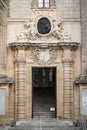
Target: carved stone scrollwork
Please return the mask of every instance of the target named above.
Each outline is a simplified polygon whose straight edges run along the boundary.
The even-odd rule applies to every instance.
[[[62,59],[63,63],[70,63],[68,64],[73,63],[73,58],[71,53],[70,50],[66,49],[65,51],[64,49],[63,58]]]
[[[44,64],[44,65],[48,64],[55,63],[56,60],[60,55],[58,51],[59,50],[53,49],[55,48],[45,49],[40,49],[34,48],[33,50],[32,48],[31,55],[31,56],[33,60],[34,61],[39,64]]]
[[[35,22],[32,21],[34,20],[29,19],[28,21],[24,23],[24,31],[20,32],[17,36],[17,40],[19,41],[23,41],[36,40],[36,37],[37,33],[35,29]]]
[[[52,34],[58,39],[62,39],[62,35],[63,37],[62,32],[63,30],[61,26],[62,22],[60,19],[59,21],[54,23],[53,27],[53,31]]]
[[[22,63],[26,63],[25,52],[25,50],[18,50],[18,52],[15,56],[15,62]]]
[[[28,21],[24,23],[24,30],[17,35],[17,40],[20,41],[35,41],[42,40],[42,41],[47,39],[49,42],[49,40],[52,41],[50,40],[63,41],[61,40],[67,38],[65,39],[69,39],[68,36],[69,35],[65,36],[65,33],[63,36],[62,21],[61,20],[57,21],[53,19],[51,22],[51,31],[47,34],[43,34],[41,35],[38,31],[37,27],[37,23],[36,19],[32,20],[34,19],[29,19]],[[64,36],[64,38],[62,37]]]

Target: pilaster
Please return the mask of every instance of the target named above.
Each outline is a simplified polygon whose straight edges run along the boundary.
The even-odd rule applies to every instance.
[[[64,49],[63,58],[62,57],[63,67],[63,74],[64,80],[63,95],[63,114],[64,118],[72,119],[73,117],[73,58],[72,57],[70,48],[66,48],[68,49]]]
[[[18,48],[17,53],[17,57],[15,63],[15,118],[17,119],[21,119],[19,120],[24,119],[25,119],[25,97],[26,99],[25,94],[25,72],[26,66],[25,65],[26,63],[25,52],[24,48]]]

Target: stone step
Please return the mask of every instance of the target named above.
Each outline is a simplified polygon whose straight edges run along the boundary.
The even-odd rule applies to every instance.
[[[10,128],[7,130],[75,130],[72,128],[74,128],[72,124],[72,122],[68,121],[64,120],[66,121],[62,121],[55,118],[53,119],[48,119],[44,118],[46,119],[33,119],[29,121],[21,121],[20,123],[18,122],[17,122],[15,127],[14,128]],[[19,125],[17,124],[19,123]]]
[[[44,117],[48,118],[52,118],[52,113],[50,112],[50,108],[53,106],[55,106],[54,96],[52,95],[53,91],[53,89],[51,88],[38,88],[36,89],[35,87],[34,91],[33,100],[33,117],[37,118],[36,117],[37,115],[38,118],[42,117],[40,118]]]
[[[72,130],[72,128],[58,127],[54,126],[53,127],[51,126],[52,127],[47,126],[49,127],[45,126],[47,127],[43,126],[37,126],[39,127],[35,126],[36,127],[32,126],[25,127],[27,126],[23,127],[20,127],[10,128],[7,130]]]

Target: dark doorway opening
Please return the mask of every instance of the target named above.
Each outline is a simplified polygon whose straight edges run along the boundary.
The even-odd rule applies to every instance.
[[[56,116],[56,67],[41,67],[43,68],[37,67],[33,67],[32,70],[32,87],[33,85],[32,94],[32,109],[33,107],[32,116],[34,118],[55,118]]]

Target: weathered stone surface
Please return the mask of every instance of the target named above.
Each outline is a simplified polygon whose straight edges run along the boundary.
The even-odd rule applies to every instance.
[[[0,74],[0,84],[13,84],[14,80],[12,77],[8,77],[8,76],[4,74]]]
[[[33,105],[32,101],[33,97],[32,68],[35,67],[41,68],[56,67],[56,78],[55,82],[56,86],[56,117],[67,118],[75,120],[82,114],[82,92],[83,88],[87,88],[86,63],[87,49],[86,45],[87,39],[87,29],[86,25],[87,17],[87,1],[83,0],[79,1],[80,0],[51,0],[50,3],[51,4],[49,8],[38,8],[37,4],[38,0],[9,0],[9,5],[6,3],[2,6],[5,8],[0,8],[0,67],[0,90],[4,89],[6,94],[5,97],[6,106],[6,110],[4,115],[0,115],[0,118],[10,118],[24,120],[28,120],[32,118],[33,109]],[[43,35],[39,33],[37,26],[38,22],[42,18],[46,18],[49,20],[51,27],[49,33]],[[48,28],[47,24],[44,26]],[[9,14],[8,11],[8,5],[9,7]],[[0,2],[7,2],[2,0],[2,1]]]

